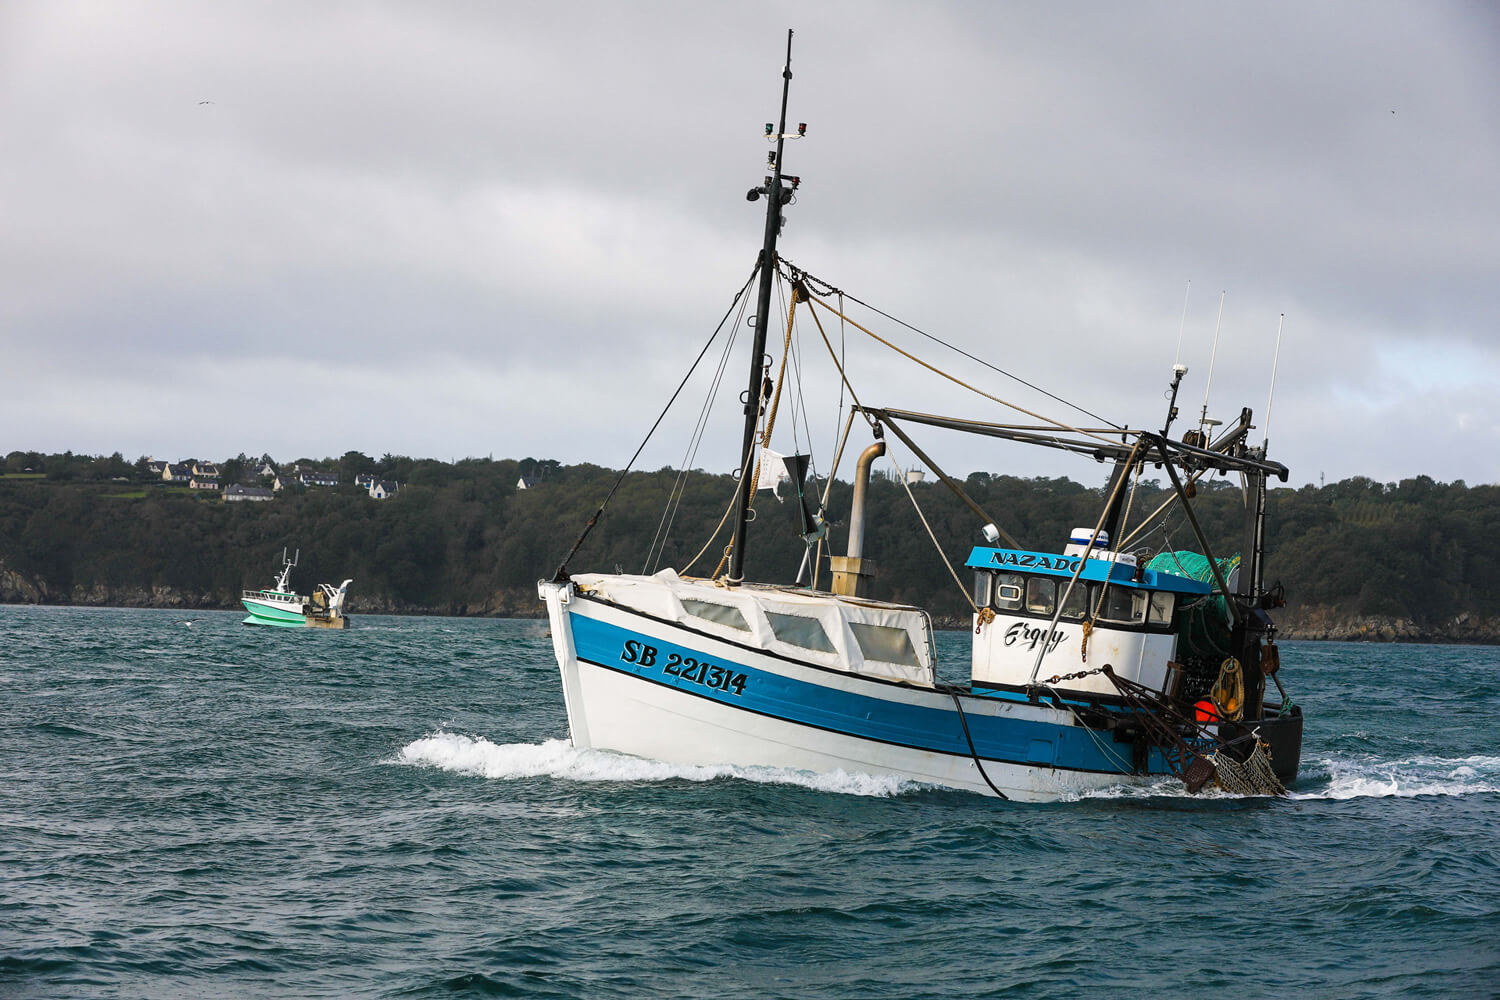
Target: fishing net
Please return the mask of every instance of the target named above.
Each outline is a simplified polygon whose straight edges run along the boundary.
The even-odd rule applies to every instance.
[[[1211,659],[1217,662],[1230,654],[1231,619],[1226,600],[1221,594],[1212,594],[1193,600],[1184,600],[1178,611],[1178,657]],[[1164,551],[1152,558],[1145,568],[1200,581],[1217,588],[1217,580],[1206,556],[1190,551]],[[1240,556],[1236,555],[1217,560],[1219,569],[1226,581],[1239,566]]]
[[[1254,749],[1246,761],[1242,763],[1235,760],[1226,751],[1208,755],[1215,769],[1215,784],[1224,791],[1238,795],[1284,795],[1287,791],[1275,774],[1266,744],[1257,740]]]

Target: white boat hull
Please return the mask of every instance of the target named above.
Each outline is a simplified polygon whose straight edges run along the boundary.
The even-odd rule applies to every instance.
[[[1149,774],[1133,774],[1130,746],[1111,743],[1109,734],[1087,731],[1064,709],[963,695],[963,719],[948,693],[839,673],[731,643],[628,609],[574,595],[566,585],[544,584],[542,590],[547,601],[573,744],[581,749],[603,749],[672,763],[774,767],[810,771],[889,775],[914,782],[994,795],[991,783],[1008,799],[1046,802],[1100,788],[1152,780],[1167,771],[1157,755]],[[660,668],[675,652],[745,676],[744,693],[664,675]],[[631,643],[654,649],[653,664],[629,663]],[[984,751],[971,755],[965,725]]]

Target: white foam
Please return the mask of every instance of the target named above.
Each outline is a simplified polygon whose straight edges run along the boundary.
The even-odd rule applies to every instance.
[[[443,770],[494,779],[510,780],[545,776],[578,781],[653,782],[679,780],[702,782],[731,778],[769,784],[788,784],[824,792],[888,798],[923,786],[894,777],[842,772],[819,773],[767,767],[670,764],[601,751],[575,749],[568,740],[549,740],[539,744],[494,744],[486,739],[439,731],[404,746],[393,763],[435,767]]]
[[[1333,757],[1304,761],[1298,782],[1305,790],[1290,789],[1288,797],[1295,800],[1342,800],[1358,798],[1445,796],[1500,792],[1500,757],[1476,756],[1461,758],[1418,756],[1396,760]],[[1164,777],[1145,783],[1124,783],[1082,792],[1074,798],[1093,799],[1129,799],[1158,797],[1233,798],[1240,797],[1211,786],[1192,796],[1176,778]],[[1307,788],[1327,781],[1326,787]]]
[[[1326,788],[1304,793],[1293,792],[1291,797],[1301,799],[1347,799],[1363,797],[1402,797],[1462,795],[1500,791],[1500,757],[1474,755],[1463,758],[1419,756],[1389,761],[1366,759],[1330,758],[1309,762],[1304,767],[1304,781],[1320,771],[1326,772],[1328,783]]]
[[[501,780],[547,777],[590,782],[661,782],[675,780],[706,782],[728,778],[767,784],[791,785],[828,793],[875,797],[892,797],[927,786],[894,777],[837,771],[824,773],[765,767],[671,764],[602,751],[575,749],[568,740],[548,740],[538,744],[494,744],[487,739],[440,731],[406,744],[391,763],[434,767],[445,771]],[[1326,787],[1288,793],[1293,800],[1341,800],[1365,797],[1409,797],[1500,792],[1500,757],[1476,756],[1461,758],[1422,756],[1390,761],[1333,757],[1305,761],[1298,784],[1306,787],[1327,781]],[[1179,780],[1166,777],[1144,783],[1127,782],[1063,796],[1065,800],[1190,797]],[[1237,797],[1210,787],[1193,797],[1210,799]]]

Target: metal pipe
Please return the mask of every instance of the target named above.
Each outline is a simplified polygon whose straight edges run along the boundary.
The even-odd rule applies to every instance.
[[[820,503],[820,510],[826,514],[829,500],[835,479],[849,435],[856,410],[851,408],[845,423],[835,454],[832,467],[829,471]],[[819,574],[825,538],[819,538],[816,551],[812,561],[811,588],[816,591],[819,581]]]
[[[862,557],[864,529],[864,507],[871,466],[875,460],[885,454],[886,446],[884,441],[878,441],[864,449],[859,458],[856,469],[851,508],[847,554],[848,558],[857,559]]]

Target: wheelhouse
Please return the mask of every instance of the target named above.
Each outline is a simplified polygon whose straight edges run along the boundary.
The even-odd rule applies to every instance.
[[[1166,691],[1176,650],[1176,614],[1179,607],[1208,595],[1210,587],[1201,581],[1141,567],[1133,556],[1074,543],[1061,555],[1013,549],[974,547],[965,565],[974,570],[974,605],[994,613],[994,621],[975,634],[972,670],[974,688],[997,697],[1022,697],[1036,683],[1063,693],[1109,698],[1117,694],[1112,682],[1099,674],[1054,681],[1057,677],[1091,671],[1108,662],[1117,674],[1155,690]]]

